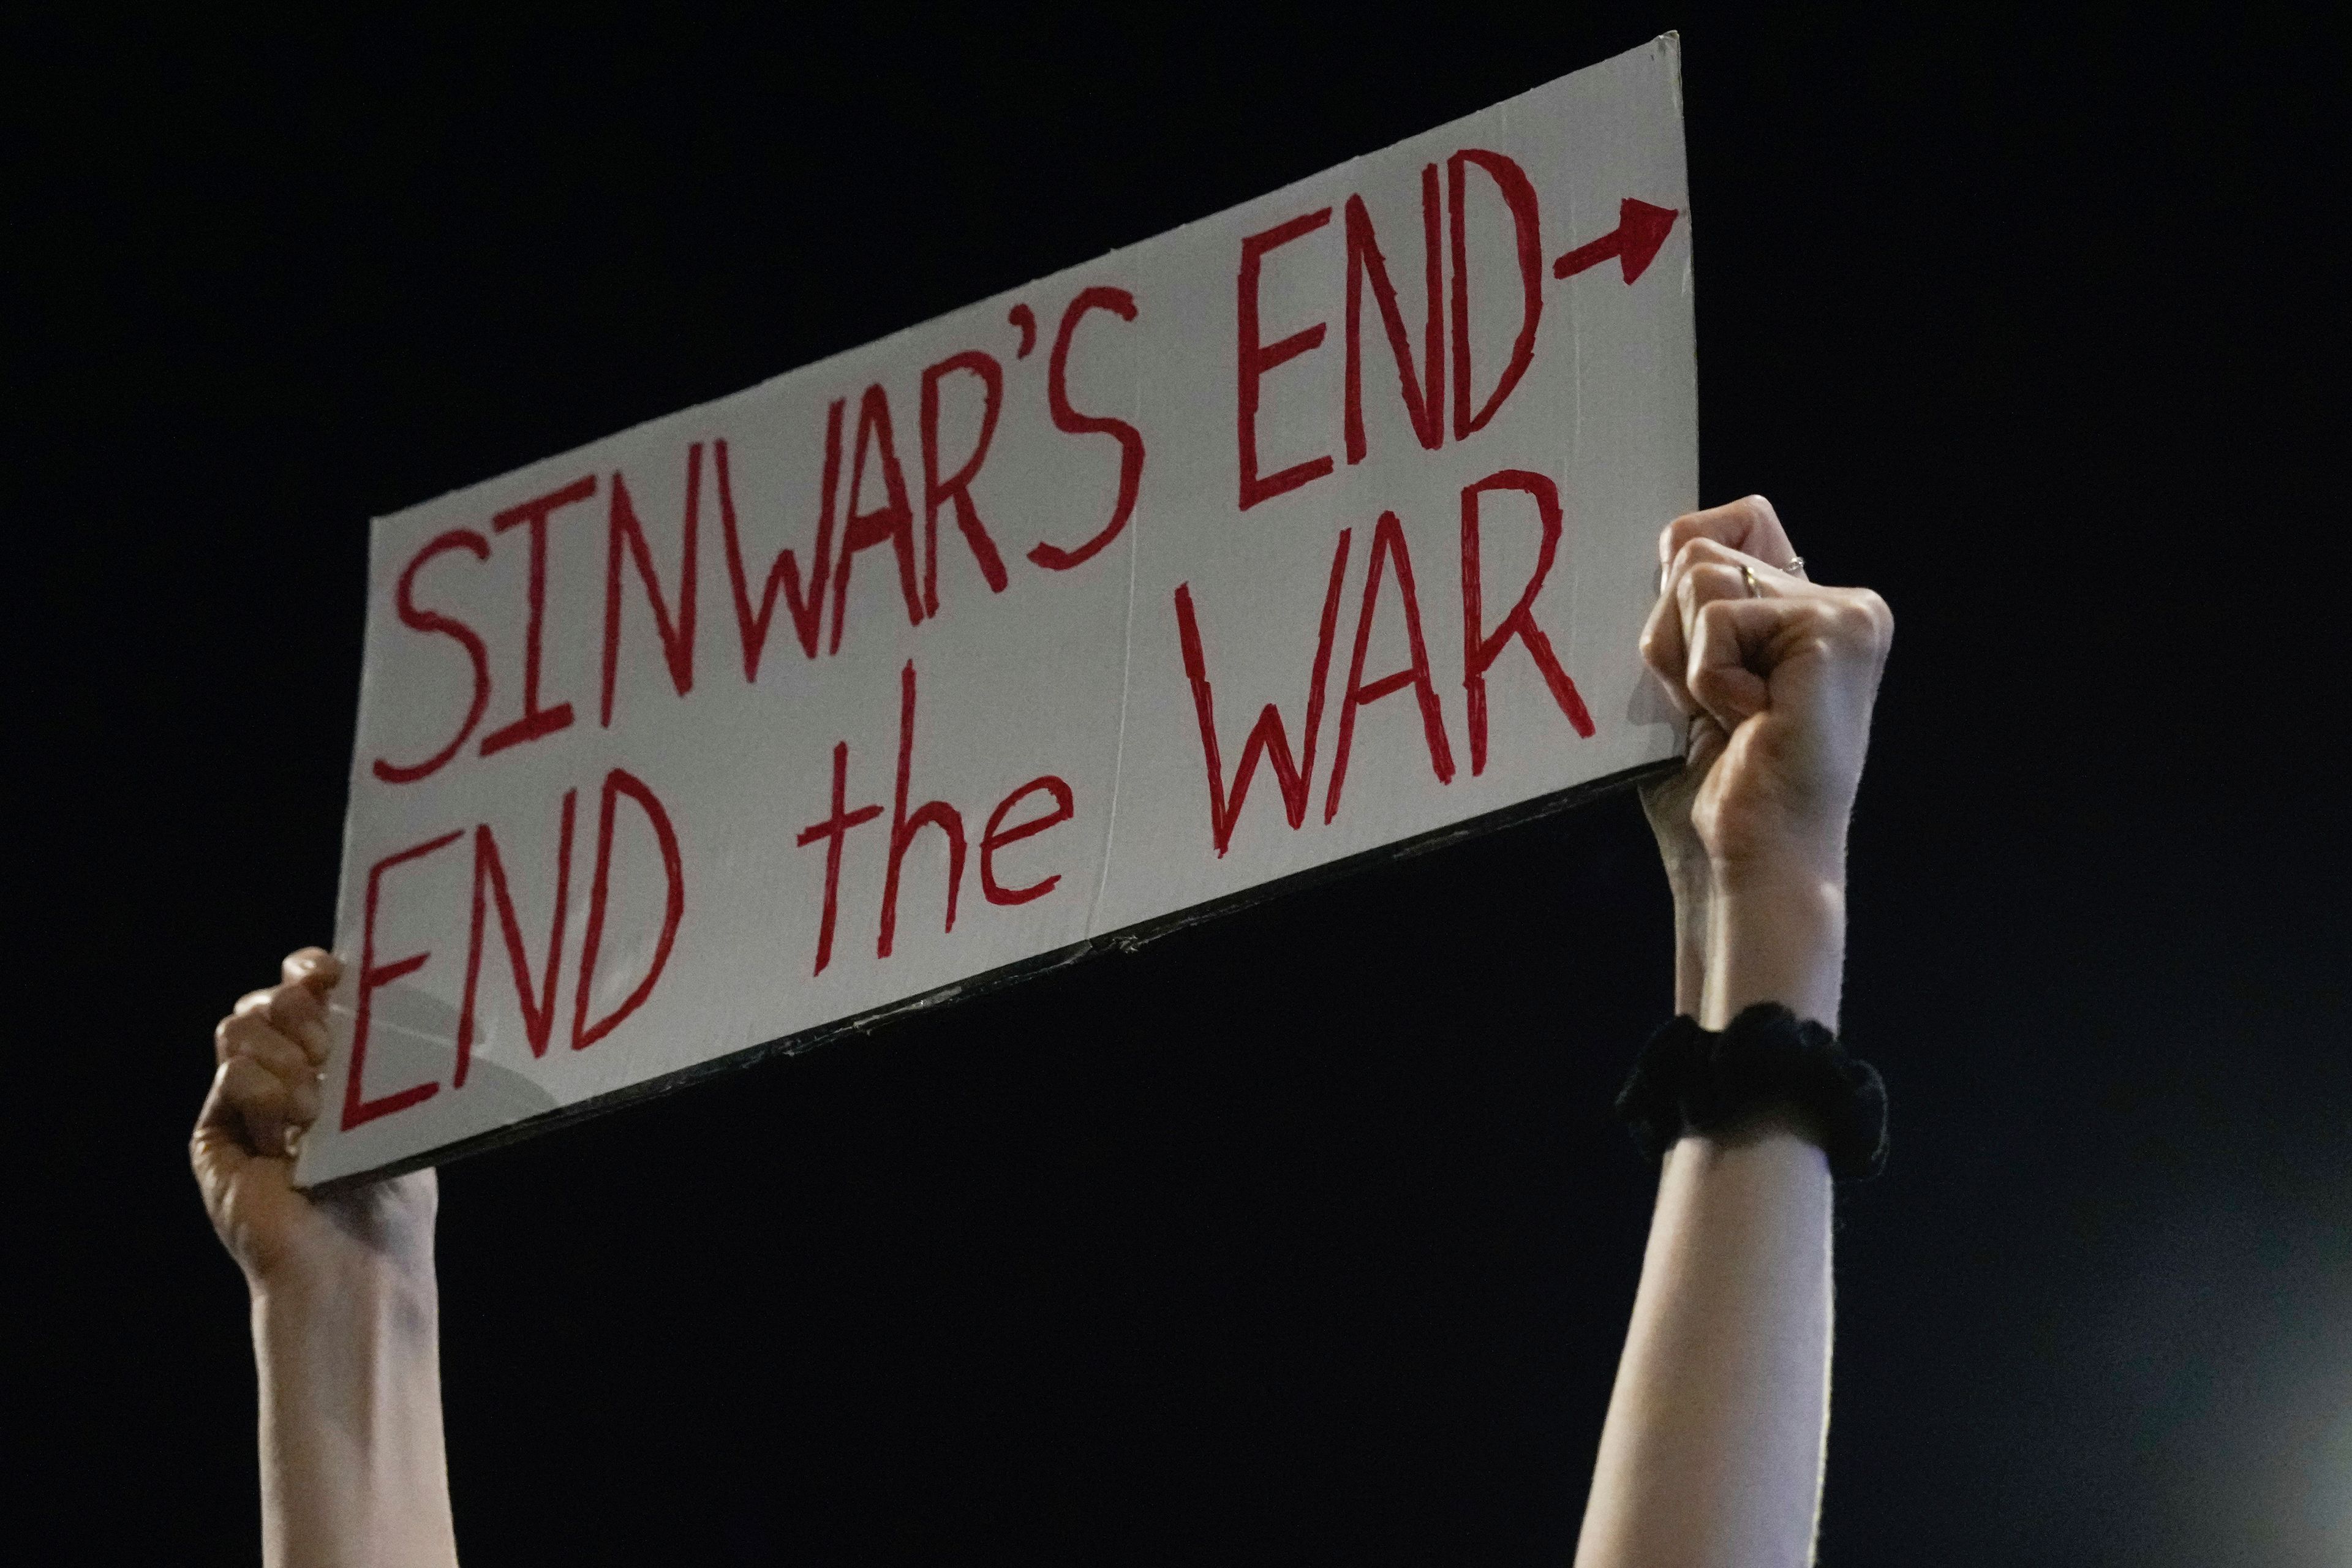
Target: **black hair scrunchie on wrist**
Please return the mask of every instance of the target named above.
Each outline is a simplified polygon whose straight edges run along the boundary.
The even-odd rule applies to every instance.
[[[1614,1106],[1646,1158],[1658,1159],[1684,1133],[1717,1131],[1767,1106],[1789,1104],[1805,1118],[1824,1149],[1833,1178],[1854,1181],[1877,1175],[1885,1164],[1887,1144],[1886,1097],[1882,1079],[1869,1064],[1848,1057],[1835,1037],[1817,1022],[1801,1021],[1782,1004],[1760,1003],[1744,1009],[1723,1032],[1707,1031],[1688,1016],[1679,1016],[1660,1028],[1644,1046]]]

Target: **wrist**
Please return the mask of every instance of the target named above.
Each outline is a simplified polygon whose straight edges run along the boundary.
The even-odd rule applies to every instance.
[[[418,1265],[397,1265],[378,1258],[340,1260],[331,1265],[281,1268],[248,1280],[257,1352],[271,1357],[297,1356],[310,1361],[437,1353],[437,1287],[429,1258]]]
[[[1842,863],[1788,859],[1769,867],[1751,866],[1716,880],[1708,911],[1706,982],[1701,1023],[1719,1030],[1742,1010],[1759,1002],[1781,1003],[1799,1016],[1837,1029],[1845,936],[1845,889]]]
[[[1769,835],[1743,835],[1737,845],[1716,844],[1706,851],[1704,864],[1710,885],[1717,893],[1747,889],[1768,890],[1826,882],[1843,885],[1845,877],[1846,837],[1843,821],[1802,826],[1787,826]]]
[[[241,1265],[251,1297],[273,1296],[292,1302],[338,1296],[372,1297],[433,1296],[436,1287],[434,1251],[438,1188],[435,1173],[428,1170],[331,1194],[289,1194],[273,1223],[230,1247]]]

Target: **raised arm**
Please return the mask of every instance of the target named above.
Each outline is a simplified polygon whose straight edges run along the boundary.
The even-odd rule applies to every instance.
[[[319,1069],[326,1056],[325,999],[341,973],[333,955],[310,948],[286,959],[281,984],[247,994],[215,1031],[216,1074],[191,1139],[191,1162],[211,1220],[247,1280],[259,1389],[259,1446],[264,1561],[271,1568],[446,1568],[456,1561],[443,1445],[433,1238],[437,1187],[430,1170],[314,1200],[291,1185],[291,1149],[320,1110]]]
[[[1844,952],[1844,839],[1893,619],[1876,594],[1811,584],[1769,502],[1755,498],[1675,520],[1661,536],[1663,594],[1642,638],[1644,658],[1691,723],[1687,765],[1644,795],[1675,895],[1677,1009],[1718,1030],[1750,1004],[1771,1001],[1835,1030]],[[1776,1568],[1811,1561],[1825,1449],[1832,1321],[1830,1177],[1824,1153],[1792,1109],[1768,1106],[1739,1127],[1681,1138],[1667,1152],[1633,1312],[1610,1406],[1577,1554],[1578,1568]]]

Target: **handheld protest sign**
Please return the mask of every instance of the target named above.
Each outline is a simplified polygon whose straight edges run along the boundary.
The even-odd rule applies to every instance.
[[[328,1107],[299,1153],[305,1185],[410,1166],[545,1125],[772,1046],[792,1046],[1377,852],[1535,809],[1676,755],[1681,731],[1644,679],[1634,644],[1653,591],[1655,530],[1696,501],[1696,402],[1689,237],[1675,39],[1669,37],[1225,213],[796,372],[374,522],[362,687],[344,851]]]

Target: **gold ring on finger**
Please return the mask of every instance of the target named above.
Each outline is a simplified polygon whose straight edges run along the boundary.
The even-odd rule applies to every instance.
[[[1747,590],[1747,596],[1752,598],[1759,596],[1759,591],[1752,566],[1743,563],[1741,572]]]

